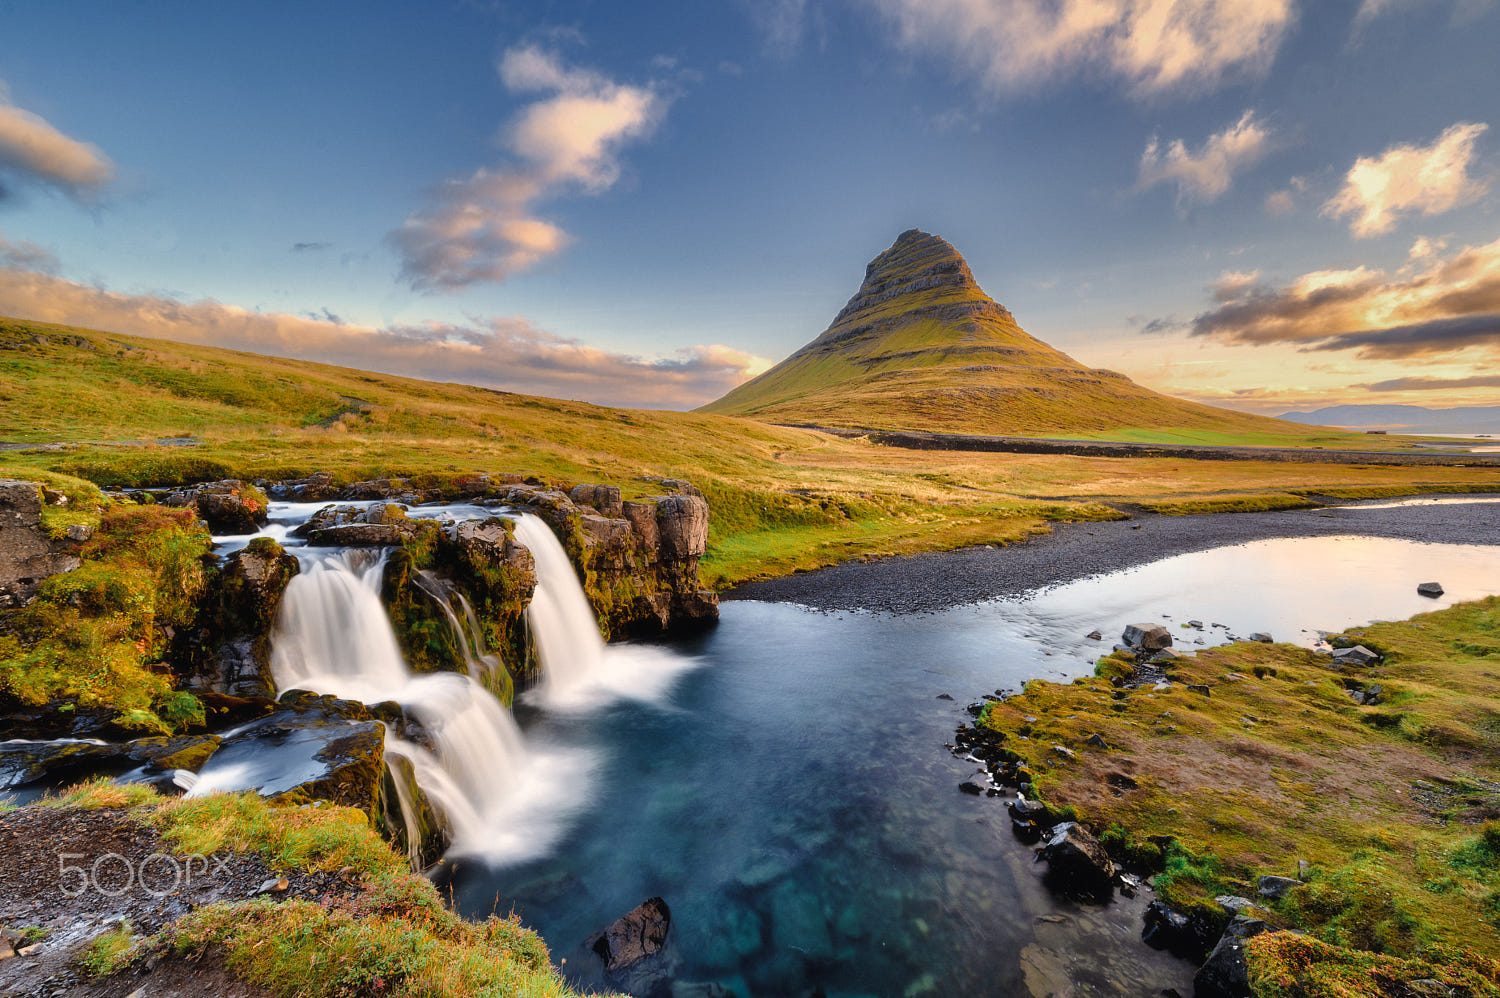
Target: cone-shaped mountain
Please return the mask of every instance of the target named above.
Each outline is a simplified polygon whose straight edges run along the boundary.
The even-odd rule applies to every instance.
[[[954,246],[938,237],[913,228],[868,264],[862,285],[825,332],[778,365],[699,410],[777,423],[864,429],[898,429],[1003,435],[1141,436],[1167,430],[1187,436],[1304,436],[1305,427],[1176,399],[1141,387],[1117,372],[1089,368],[1022,330],[1010,312],[987,296]]]

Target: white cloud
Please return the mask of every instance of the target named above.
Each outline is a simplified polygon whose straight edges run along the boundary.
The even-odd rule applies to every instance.
[[[114,177],[113,164],[97,147],[66,136],[41,117],[11,104],[4,89],[0,86],[0,171],[25,181],[38,182],[58,189],[78,199],[89,199]]]
[[[1295,210],[1295,204],[1293,195],[1290,189],[1284,189],[1273,192],[1266,197],[1265,204],[1265,209],[1269,214],[1280,215],[1288,214]]]
[[[596,195],[612,187],[620,177],[619,146],[650,134],[665,111],[668,100],[654,88],[617,84],[592,71],[566,66],[556,53],[528,45],[505,51],[498,69],[504,85],[514,93],[539,93],[545,95],[523,109],[504,132],[504,143],[514,162],[500,169],[481,168],[467,178],[447,181],[434,191],[429,205],[410,216],[390,237],[402,257],[402,276],[416,289],[428,292],[448,292],[482,281],[500,281],[562,250],[569,238],[558,226],[534,216],[536,202],[574,190]]]
[[[1324,204],[1323,215],[1336,218],[1351,216],[1351,232],[1357,237],[1373,237],[1393,230],[1402,216],[1417,212],[1431,217],[1476,200],[1488,191],[1489,181],[1471,176],[1469,171],[1475,160],[1475,142],[1488,129],[1488,124],[1459,122],[1445,130],[1430,146],[1399,145],[1390,147],[1378,157],[1360,157],[1347,173],[1341,192]]]
[[[518,392],[648,408],[692,408],[712,400],[770,366],[770,361],[723,345],[696,345],[663,357],[647,359],[605,351],[540,330],[518,317],[479,319],[462,326],[432,322],[379,328],[299,315],[255,312],[210,300],[185,302],[166,296],[116,293],[25,268],[28,244],[21,244],[19,257],[6,257],[8,243],[1,242],[0,267],[0,314],[137,335],[322,362],[433,380],[458,382]]]
[[[1235,124],[1209,137],[1198,151],[1190,151],[1182,140],[1175,140],[1163,151],[1154,136],[1142,155],[1137,190],[1145,190],[1161,183],[1176,183],[1179,204],[1214,201],[1228,190],[1235,175],[1264,157],[1271,150],[1271,134],[1269,129],[1255,118],[1253,111],[1247,110]]]
[[[806,31],[808,15],[808,0],[749,0],[749,12],[760,34],[767,53],[776,58],[789,58],[800,45]]]
[[[976,79],[982,91],[991,97],[1032,89],[1065,76],[1092,73],[1123,81],[1135,97],[1151,97],[1179,90],[1212,90],[1233,76],[1260,77],[1268,69],[1294,17],[1294,0],[863,0],[884,14],[902,48],[929,53],[955,64]]]

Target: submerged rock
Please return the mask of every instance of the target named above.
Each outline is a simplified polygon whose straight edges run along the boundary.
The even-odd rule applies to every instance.
[[[654,896],[591,937],[583,945],[602,961],[603,977],[613,986],[635,996],[653,996],[667,991],[674,966],[666,951],[671,925],[670,909],[662,898]]]

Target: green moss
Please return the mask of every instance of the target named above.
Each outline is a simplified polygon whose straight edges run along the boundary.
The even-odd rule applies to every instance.
[[[1500,997],[1500,965],[1494,958],[1465,947],[1434,947],[1419,958],[1400,959],[1332,946],[1314,939],[1285,932],[1274,932],[1252,938],[1245,947],[1252,994],[1260,998],[1389,998],[1394,994],[1463,994],[1483,998]],[[1440,982],[1436,989],[1421,982]]]

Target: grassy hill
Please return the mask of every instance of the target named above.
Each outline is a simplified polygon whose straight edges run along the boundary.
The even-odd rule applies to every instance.
[[[1119,373],[1086,367],[1022,330],[1010,312],[984,294],[960,254],[946,240],[911,229],[869,264],[862,286],[823,334],[775,367],[698,411],[749,417],[771,423],[865,429],[901,429],[939,432],[1214,443],[1298,443],[1309,439],[1307,427],[1180,400],[1143,388]]]
[[[1377,494],[1496,486],[1495,469],[1423,468],[910,451],[721,415],[609,408],[65,326],[0,318],[0,475],[49,479],[64,492],[80,478],[104,486],[164,485],[228,477],[282,479],[327,470],[344,483],[391,475],[443,486],[475,472],[516,472],[565,483],[610,481],[632,498],[660,491],[650,476],[686,478],[701,486],[714,508],[704,581],[720,585],[862,557],[1013,541],[1059,520],[1117,515],[1102,503],[1132,502],[1183,510],[1251,508],[1301,503],[1298,492]],[[1396,449],[1399,437],[1371,438],[1313,430],[1313,441],[1333,448],[1354,440]]]

